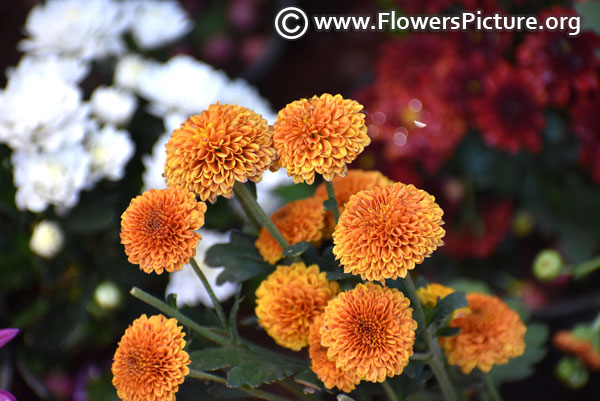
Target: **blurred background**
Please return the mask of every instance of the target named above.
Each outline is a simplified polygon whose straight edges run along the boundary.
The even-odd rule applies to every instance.
[[[525,372],[526,379],[502,385],[504,399],[595,400],[600,389],[597,370],[579,367],[556,374],[557,364],[565,355],[551,344],[554,333],[592,322],[600,310],[600,162],[599,6],[598,2],[469,0],[274,1],[258,0],[186,0],[167,2],[93,0],[42,2],[26,0],[0,3],[0,129],[0,328],[19,327],[20,334],[0,350],[0,386],[23,400],[116,400],[110,368],[117,342],[133,318],[154,311],[127,294],[134,285],[163,298],[170,276],[146,275],[127,262],[119,237],[121,212],[143,189],[163,186],[161,149],[169,133],[190,115],[217,101],[236,103],[255,109],[272,123],[277,111],[293,100],[326,92],[356,99],[364,105],[372,144],[353,167],[379,170],[394,180],[412,183],[434,194],[445,212],[446,245],[418,269],[428,278],[461,288],[488,290],[519,302],[523,314],[547,327],[542,339],[548,352],[537,356],[536,372]],[[373,14],[384,9],[409,14],[435,14],[480,9],[487,13],[586,16],[584,32],[574,38],[558,32],[348,33],[308,33],[297,41],[284,41],[274,33],[273,22],[276,12],[287,5],[298,5],[308,14]],[[283,202],[311,195],[311,187],[295,185],[280,172],[257,186],[271,213]],[[206,228],[224,233],[244,223],[233,203],[220,199],[207,213]],[[185,383],[178,399],[219,399],[217,389]],[[204,322],[215,316],[191,300],[185,311]],[[246,335],[271,345],[265,334],[248,326]],[[251,301],[259,278],[244,283],[243,291]],[[253,315],[248,301],[241,319]]]

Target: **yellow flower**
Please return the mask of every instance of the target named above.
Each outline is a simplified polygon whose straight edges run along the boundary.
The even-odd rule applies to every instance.
[[[259,323],[274,340],[281,346],[297,351],[308,345],[309,330],[315,318],[322,313],[329,300],[339,293],[339,285],[335,282],[331,282],[326,279],[326,273],[320,273],[318,265],[312,265],[307,268],[304,263],[295,263],[290,266],[279,265],[276,270],[263,281],[256,292],[256,313]]]
[[[196,231],[204,224],[205,203],[196,201],[194,194],[180,189],[173,188],[160,190],[152,189],[131,200],[130,204],[121,217],[121,242],[124,246],[130,263],[139,265],[144,272],[161,274],[165,270],[169,272],[181,269],[195,254],[196,247],[201,237]]]
[[[346,204],[350,199],[351,196],[356,194],[360,191],[370,189],[377,186],[385,186],[392,185],[393,181],[386,177],[378,171],[368,171],[357,169],[349,170],[345,177],[334,177],[333,182],[336,198],[340,212],[342,213]],[[327,191],[324,183],[320,183],[315,192],[314,198],[319,200],[321,203],[328,199]],[[330,235],[333,231],[335,226],[331,212],[326,212],[326,230]]]
[[[526,327],[516,312],[510,308],[497,297],[478,293],[467,294],[468,306],[471,313],[467,315],[454,318],[450,323],[450,327],[460,328],[460,332],[455,337],[442,337],[438,340],[444,349],[449,363],[460,367],[464,374],[468,374],[476,367],[485,372],[489,372],[495,364],[506,364],[510,358],[518,357],[524,353],[525,347],[524,337],[526,332]]]
[[[441,228],[443,211],[435,202],[435,198],[424,191],[402,183],[396,183],[389,186],[377,187],[359,192],[348,201],[333,234],[334,245],[333,252],[344,267],[344,272],[358,275],[367,280],[380,280],[402,278],[406,277],[407,271],[413,269],[434,251],[439,246],[443,245],[442,238],[446,232]]]
[[[232,198],[234,182],[245,182],[249,179],[254,182],[259,182],[264,171],[268,169],[275,157],[275,151],[272,145],[272,133],[265,119],[258,114],[244,107],[217,103],[211,106],[199,115],[192,116],[174,131],[166,146],[167,158],[165,166],[165,176],[169,187],[184,188],[195,193],[204,201],[216,202],[217,195]]]
[[[277,211],[271,216],[271,220],[281,233],[286,240],[291,245],[304,241],[310,242],[316,245],[320,244],[323,236],[324,222],[324,210],[322,204],[317,200],[310,198],[290,202]],[[274,264],[283,257],[283,251],[281,247],[264,226],[254,244],[265,261]]]
[[[362,380],[374,382],[383,382],[386,378],[401,374],[412,354],[417,324],[413,319],[409,300],[397,289],[382,287],[372,283],[360,284],[352,290],[343,293],[329,302],[323,315],[323,324],[320,330],[322,346],[327,348],[327,358],[335,362],[337,367],[344,370],[349,375],[358,377]]]
[[[430,283],[426,287],[422,287],[417,290],[417,296],[422,305],[426,307],[433,308],[437,305],[438,299],[442,299],[451,293],[456,292],[452,288],[436,283]],[[468,308],[461,308],[456,310],[452,313],[452,317],[464,316],[470,312]]]
[[[360,378],[347,373],[342,369],[337,367],[335,362],[328,359],[327,354],[327,348],[321,345],[321,336],[320,331],[323,321],[322,315],[319,315],[311,326],[309,336],[309,354],[311,361],[311,369],[323,383],[327,389],[332,389],[334,386],[345,393],[354,390],[355,386],[360,383]]]
[[[274,128],[273,144],[277,152],[277,164],[287,169],[288,175],[292,177],[295,183],[305,182],[311,185],[314,181],[316,173],[322,174],[325,179],[331,181],[335,175],[344,176],[347,170],[346,165],[354,160],[370,142],[365,123],[365,116],[361,111],[363,106],[353,100],[345,99],[340,95],[323,94],[319,97],[314,96],[310,99],[300,99],[289,104],[283,109],[279,111]]]
[[[162,315],[150,316],[143,315],[131,324],[121,339],[115,353],[112,368],[113,378],[112,382],[117,390],[117,394],[123,401],[174,401],[179,384],[183,383],[185,376],[190,372],[187,366],[191,363],[188,353],[183,350],[186,344],[182,330],[175,319],[168,319]]]

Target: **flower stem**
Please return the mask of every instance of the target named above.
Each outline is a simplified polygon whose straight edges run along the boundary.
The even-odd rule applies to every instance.
[[[410,357],[410,361],[423,362],[428,362],[432,357],[432,356],[431,352],[427,352],[425,353],[415,353]]]
[[[484,383],[487,390],[487,392],[489,396],[492,401],[502,401],[502,398],[497,389],[495,384],[494,383],[492,378],[491,375],[483,373],[485,374],[481,375],[483,376]]]
[[[254,217],[261,224],[266,228],[275,240],[281,247],[283,251],[290,245],[277,228],[268,217],[243,183],[236,182],[234,186],[234,192],[238,201],[242,204],[242,208],[246,211],[248,210]]]
[[[133,287],[130,292],[134,297],[154,307],[169,316],[174,318],[184,325],[193,330],[206,339],[220,345],[223,345],[229,343],[228,339],[211,331],[211,330],[198,324],[188,317],[184,315],[176,309],[168,305],[157,298],[136,287]]]
[[[225,331],[228,331],[228,323],[221,305],[216,296],[204,273],[199,266],[194,257],[190,258],[190,262],[195,272],[202,282],[211,299],[214,308],[216,312],[222,326]]]
[[[237,388],[239,390],[251,395],[256,398],[265,400],[270,401],[290,401],[289,399],[273,394],[260,390],[247,386],[242,386]],[[227,383],[226,379],[218,376],[196,370],[190,369],[189,372],[189,376],[200,380],[207,381],[211,381],[225,385],[229,387]]]
[[[399,400],[396,394],[387,380],[385,382],[384,380],[381,384],[385,392],[388,397],[389,401],[399,401]]]
[[[418,299],[415,286],[410,275],[408,273],[404,281],[409,297],[412,301],[412,305],[415,313],[414,317],[423,334],[427,347],[431,353],[431,358],[427,362],[436,377],[446,401],[458,401],[456,392],[445,369],[443,359],[443,355],[436,338],[431,333],[425,325],[425,314],[422,306]]]
[[[328,200],[331,204],[335,204],[335,206],[330,209],[332,212],[334,220],[334,223],[337,225],[340,215],[339,206],[336,197],[334,188],[333,183],[332,181],[324,180],[324,181],[328,196]]]

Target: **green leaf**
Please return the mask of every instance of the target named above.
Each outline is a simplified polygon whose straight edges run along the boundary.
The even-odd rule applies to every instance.
[[[86,234],[98,232],[107,229],[116,220],[116,216],[113,197],[106,197],[85,203],[81,202],[63,221],[64,227],[67,231],[74,233],[84,233]]]
[[[582,18],[581,24],[583,29],[589,29],[597,33],[600,33],[600,3],[593,1],[589,1],[575,4],[574,9],[579,13]]]
[[[461,292],[454,292],[441,299],[439,299],[434,309],[433,314],[431,321],[431,326],[437,328],[442,326],[446,320],[455,310],[469,306],[465,296],[465,294]]]
[[[225,346],[220,348],[211,348],[193,352],[191,356],[191,368],[196,370],[207,371],[230,368],[226,375],[228,386],[239,387],[245,385],[254,387],[284,379],[307,368],[304,363],[289,358],[264,349],[251,349],[241,346]]]
[[[429,370],[425,370],[425,364],[418,362],[412,362],[404,368],[403,373],[388,380],[394,391],[401,400],[405,400],[410,395],[425,389],[425,382],[431,377],[431,373]]]
[[[168,294],[166,299],[166,303],[173,308],[177,309],[177,294],[175,293],[172,293]]]
[[[294,381],[304,386],[310,390],[316,391],[320,391],[324,389],[322,382],[318,378],[312,370],[306,369],[295,375],[293,378]]]
[[[229,319],[229,324],[230,336],[234,342],[239,343],[239,336],[237,324],[237,316],[241,302],[244,300],[244,296],[240,296],[240,292],[235,293],[235,300],[230,312]]]
[[[312,186],[303,183],[295,184],[277,187],[274,191],[281,199],[284,203],[288,203],[293,201],[307,198],[313,196],[314,190]]]
[[[534,371],[534,365],[543,359],[547,351],[543,346],[547,339],[549,330],[544,324],[529,324],[525,337],[526,347],[523,355],[516,358],[510,359],[508,364],[504,365],[495,365],[490,372],[490,374],[495,383],[499,384],[503,382],[516,381],[521,380],[531,375]]]
[[[595,258],[594,258],[578,265],[574,269],[574,278],[577,280],[582,278],[600,268],[600,256]]]
[[[273,267],[264,260],[255,247],[252,239],[236,231],[232,231],[230,238],[230,242],[225,244],[217,244],[211,247],[207,252],[205,258],[205,262],[208,266],[217,267],[223,266],[224,269],[217,279],[217,284],[221,284],[227,281],[235,282],[244,281],[257,276],[268,274],[273,271]]]
[[[438,337],[452,337],[456,335],[460,332],[460,328],[456,327],[444,327],[439,329],[438,329],[435,334]]]
[[[298,243],[291,245],[284,250],[283,252],[283,256],[286,257],[293,257],[302,255],[310,246],[310,243],[306,241],[303,241]]]

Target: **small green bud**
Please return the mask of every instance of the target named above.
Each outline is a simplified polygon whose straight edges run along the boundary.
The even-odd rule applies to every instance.
[[[555,373],[559,380],[571,389],[579,389],[586,385],[589,379],[589,372],[579,358],[563,357],[557,364]]]
[[[545,249],[538,253],[533,264],[533,271],[536,278],[542,281],[550,281],[555,279],[563,272],[563,261],[561,255],[556,250],[550,249]]]
[[[94,299],[100,308],[107,310],[114,309],[120,305],[121,301],[121,293],[118,287],[112,282],[107,281],[98,285],[94,293]]]

